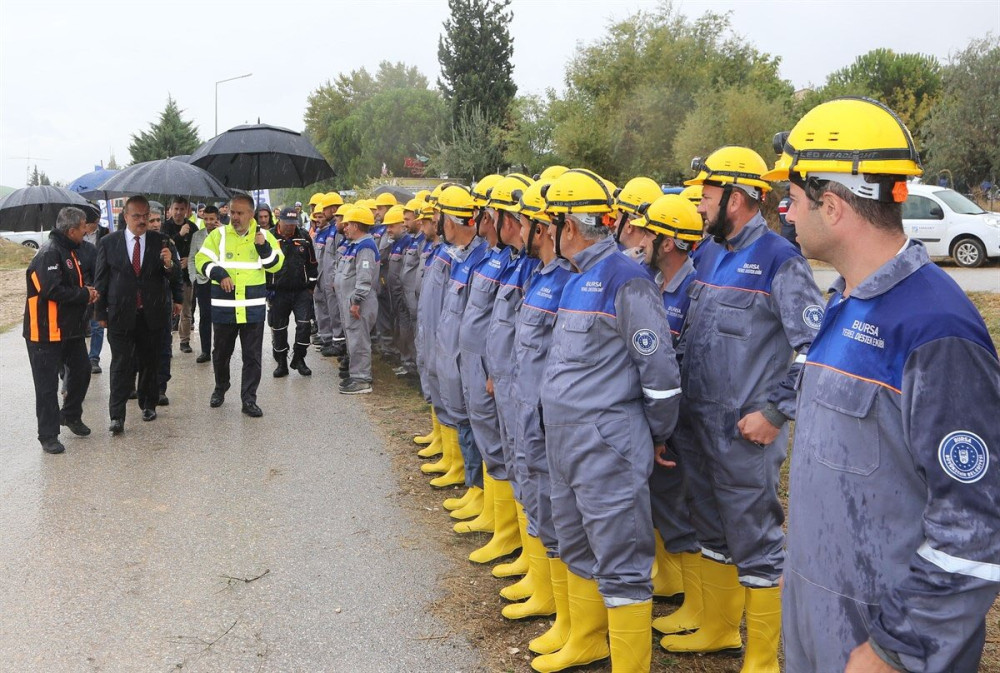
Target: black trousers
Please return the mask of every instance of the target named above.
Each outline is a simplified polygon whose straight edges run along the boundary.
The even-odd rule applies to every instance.
[[[196,303],[198,312],[198,325],[201,348],[201,353],[211,353],[212,333],[211,290],[211,282],[205,283],[195,283],[194,287]]]
[[[261,376],[261,363],[264,322],[255,323],[214,323],[214,332],[215,346],[212,354],[215,377],[216,390],[227,391],[230,387],[230,360],[235,348],[237,337],[239,337],[243,364],[241,382],[241,399],[243,403],[256,403],[256,395]]]
[[[82,407],[91,379],[90,363],[85,341],[83,337],[59,342],[46,343],[26,341],[35,390],[35,401],[39,440],[56,439],[59,434],[61,420],[72,421],[81,419]],[[61,371],[65,372],[66,394],[61,411],[59,404],[59,376]]]
[[[268,316],[268,323],[272,331],[272,352],[276,361],[281,362],[287,358],[289,348],[288,333],[290,315],[295,314],[295,344],[294,355],[302,357],[306,354],[310,341],[310,328],[313,315],[313,303],[312,294],[306,289],[300,290],[275,290],[269,303]]]
[[[107,338],[112,354],[109,404],[109,414],[111,419],[125,420],[128,397],[132,389],[135,373],[139,373],[135,388],[140,409],[155,409],[159,396],[158,375],[165,331],[164,327],[151,328],[147,325],[142,309],[136,315],[135,326],[129,330],[119,329],[110,324],[107,331]]]

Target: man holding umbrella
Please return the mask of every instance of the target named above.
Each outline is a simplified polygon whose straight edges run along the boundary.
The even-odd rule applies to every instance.
[[[238,336],[241,343],[243,365],[241,385],[242,413],[258,418],[264,414],[256,402],[256,394],[261,375],[262,344],[266,311],[266,272],[275,273],[283,266],[284,258],[281,248],[271,233],[259,229],[253,215],[255,204],[249,195],[239,194],[233,197],[229,206],[231,224],[220,227],[211,232],[195,257],[196,269],[212,281],[212,313],[215,341],[213,364],[215,371],[215,387],[210,400],[210,407],[220,407],[230,386],[230,360]]]

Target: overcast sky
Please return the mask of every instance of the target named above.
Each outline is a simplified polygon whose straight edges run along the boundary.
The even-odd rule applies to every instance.
[[[215,81],[248,73],[251,77],[218,85],[218,129],[258,120],[301,130],[306,99],[311,90],[337,74],[364,66],[372,71],[382,59],[416,65],[434,83],[438,74],[437,41],[447,14],[447,0],[284,0],[228,2],[219,0],[127,1],[0,0],[0,184],[23,187],[27,167],[36,164],[54,180],[71,181],[114,153],[119,163],[128,163],[130,135],[148,127],[172,95],[206,140],[215,134]],[[732,11],[734,29],[759,49],[782,57],[781,74],[797,88],[822,83],[828,73],[852,62],[856,56],[876,47],[932,54],[944,60],[974,38],[1000,32],[1000,0],[726,1],[680,0],[675,5],[690,18],[708,11]],[[564,67],[578,42],[591,43],[604,35],[608,23],[659,3],[653,0],[513,0],[514,78],[522,94],[563,86]]]

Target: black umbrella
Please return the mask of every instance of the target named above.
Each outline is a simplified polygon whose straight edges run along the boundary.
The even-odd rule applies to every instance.
[[[335,176],[333,169],[309,140],[299,133],[283,128],[263,124],[236,126],[206,142],[193,153],[189,160],[191,164],[204,168],[228,186],[247,190],[303,187]]]
[[[394,185],[380,185],[373,190],[373,195],[377,196],[385,192],[392,194],[396,199],[398,203],[404,205],[415,197],[414,193],[401,187]]]
[[[42,231],[53,226],[58,213],[63,207],[72,206],[94,213],[99,217],[100,211],[79,194],[60,187],[46,185],[28,187],[16,190],[0,200],[0,230],[17,232],[22,231]]]
[[[209,173],[184,161],[172,158],[139,163],[124,169],[100,185],[96,193],[110,199],[138,194],[174,194],[192,197],[215,198],[228,198],[231,192]]]

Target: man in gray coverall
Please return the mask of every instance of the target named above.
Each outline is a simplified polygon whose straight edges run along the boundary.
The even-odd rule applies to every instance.
[[[335,285],[347,342],[347,353],[350,363],[350,376],[340,384],[340,394],[363,394],[372,392],[371,351],[371,330],[377,317],[378,305],[374,287],[378,281],[380,264],[378,251],[374,241],[368,231],[375,221],[369,209],[353,206],[344,217],[344,234],[349,243],[338,262]]]
[[[666,635],[660,644],[671,652],[709,652],[741,648],[739,627],[745,606],[748,626],[747,670],[776,671],[780,627],[780,580],[784,562],[783,511],[777,493],[780,467],[786,456],[788,435],[787,420],[794,416],[795,396],[794,383],[822,318],[822,299],[807,262],[795,247],[769,229],[758,208],[770,185],[760,177],[768,169],[762,158],[751,149],[728,146],[695,163],[700,174],[686,184],[702,184],[703,197],[697,211],[704,215],[712,239],[700,245],[696,276],[688,291],[691,301],[678,347],[682,358],[682,385],[693,445],[704,457],[704,463],[689,466],[708,473],[688,483],[692,490],[699,484],[710,484],[719,518],[697,517],[692,521],[703,553],[702,578],[704,609],[700,628],[691,635]],[[707,508],[713,498],[692,491],[691,496]],[[706,522],[721,522],[721,530],[705,529]]]
[[[923,245],[906,237],[900,214],[908,177],[921,174],[920,159],[907,128],[892,111],[876,101],[846,97],[825,103],[808,112],[790,133],[775,137],[782,154],[771,177],[791,180],[788,220],[795,224],[802,253],[831,264],[841,273],[800,378],[797,424],[790,479],[788,556],[783,593],[785,664],[788,673],[831,671],[850,673],[930,672],[973,673],[979,669],[986,634],[985,617],[1000,590],[1000,421],[1000,363],[981,315],[952,278],[930,261]]]
[[[612,211],[613,198],[609,184],[593,173],[580,169],[566,172],[550,185],[545,197],[554,221],[556,253],[570,260],[578,271],[563,288],[541,394],[551,481],[551,506],[561,557],[569,569],[570,636],[558,652],[537,657],[531,664],[536,671],[556,671],[602,659],[610,652],[613,670],[648,671],[651,657],[652,570],[654,543],[648,482],[655,458],[659,462],[676,423],[680,396],[679,373],[662,299],[646,272],[619,251],[604,221]]]
[[[316,317],[321,354],[326,357],[339,356],[345,353],[345,340],[340,308],[334,284],[341,248],[345,240],[340,228],[341,217],[335,214],[344,203],[340,195],[334,192],[323,195],[316,206],[321,209],[324,225],[314,236],[314,246],[316,251],[319,274],[314,294],[314,309]]]

